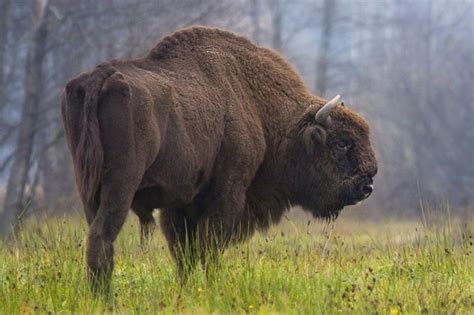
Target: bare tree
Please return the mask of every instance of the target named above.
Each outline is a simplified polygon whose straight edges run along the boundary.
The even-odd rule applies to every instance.
[[[38,105],[41,98],[42,84],[43,80],[42,75],[42,61],[47,31],[45,20],[45,16],[47,12],[48,4],[48,0],[35,0],[33,3],[33,11],[31,32],[32,36],[29,45],[25,73],[25,99],[23,105],[21,122],[18,127],[19,129],[13,165],[10,171],[3,211],[0,221],[0,237],[5,238],[12,232],[12,227],[17,227],[21,214],[25,207],[24,200],[24,194],[27,183],[33,149]]]
[[[272,47],[276,50],[281,52],[283,48],[282,46],[283,28],[283,0],[276,0],[274,1],[269,1],[269,5],[272,13]]]
[[[260,9],[260,1],[258,0],[250,0],[251,3],[250,10],[252,25],[252,38],[255,43],[259,44],[261,43],[261,39],[260,14],[261,16]]]
[[[4,86],[3,82],[4,76],[4,66],[5,58],[4,58],[6,47],[7,41],[8,25],[7,23],[10,4],[10,0],[1,0],[0,5],[0,103],[4,103]]]
[[[328,69],[329,55],[330,45],[333,33],[333,27],[334,15],[336,0],[324,0],[322,21],[321,24],[321,35],[319,41],[319,48],[316,69],[316,79],[315,90],[318,95],[324,96],[326,92],[328,84]]]

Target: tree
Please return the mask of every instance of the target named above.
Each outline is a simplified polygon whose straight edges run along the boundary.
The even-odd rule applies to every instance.
[[[321,26],[321,36],[319,40],[319,47],[316,70],[316,83],[315,90],[317,95],[324,96],[326,92],[328,84],[328,69],[329,55],[330,45],[333,33],[333,28],[334,12],[336,0],[324,0],[323,10],[323,14]]]
[[[252,38],[255,43],[260,44],[261,44],[261,40],[260,15],[260,1],[258,0],[250,0],[251,2],[250,12],[251,16],[252,26]]]
[[[21,121],[18,127],[19,129],[13,163],[8,181],[3,210],[0,220],[0,237],[5,238],[9,236],[11,232],[16,230],[19,224],[20,219],[25,206],[24,199],[25,190],[27,183],[34,143],[34,139],[36,128],[37,111],[41,97],[43,77],[42,62],[44,47],[46,41],[47,29],[45,21],[45,16],[48,10],[48,0],[35,0],[33,3],[33,11],[31,33],[31,38],[28,49],[25,73],[25,97],[22,110]]]
[[[283,5],[282,0],[277,0],[273,1],[270,1],[269,4],[272,14],[272,47],[277,51],[281,52],[283,48],[282,46],[283,18]]]
[[[8,19],[8,15],[10,4],[10,0],[1,0],[0,5],[0,103],[4,103],[4,86],[3,82],[4,76],[4,64],[5,60],[4,56],[7,45],[8,22],[7,24]]]

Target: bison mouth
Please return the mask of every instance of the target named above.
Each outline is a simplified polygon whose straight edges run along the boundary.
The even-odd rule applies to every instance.
[[[373,183],[371,179],[366,180],[362,179],[352,183],[342,188],[339,192],[340,193],[335,195],[336,199],[332,201],[334,202],[329,202],[320,208],[324,209],[319,216],[326,218],[337,218],[338,214],[346,207],[360,204],[360,203],[369,198],[374,188]]]
[[[367,199],[370,196],[374,189],[374,186],[372,180],[370,180],[354,187],[351,192],[344,198],[344,206],[347,206],[356,205]]]
[[[301,204],[303,208],[310,209],[314,218],[331,221],[336,219],[342,210],[347,206],[357,205],[368,198],[371,194],[374,188],[372,178],[362,178],[354,182],[350,182],[343,186],[339,192],[334,194],[330,193],[327,193],[327,199],[313,199],[310,204],[302,202]]]
[[[359,204],[367,198],[356,198],[354,199],[348,199],[344,201],[344,206],[348,206],[357,205]]]

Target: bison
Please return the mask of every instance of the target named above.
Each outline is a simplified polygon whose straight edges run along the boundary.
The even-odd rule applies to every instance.
[[[159,207],[161,228],[180,272],[184,267],[183,248],[196,249],[199,254],[205,249],[223,249],[232,239],[243,240],[257,229],[264,229],[279,221],[290,205],[299,205],[318,218],[335,218],[345,206],[355,204],[367,198],[373,190],[373,178],[377,171],[377,163],[370,143],[368,125],[361,117],[335,98],[329,102],[310,93],[294,69],[274,51],[257,46],[247,39],[224,30],[202,27],[190,27],[163,38],[144,58],[129,60],[114,60],[98,65],[94,70],[79,75],[68,82],[62,95],[61,107],[67,143],[73,158],[77,186],[83,203],[89,228],[87,247],[87,263],[94,288],[99,280],[109,283],[113,265],[113,244],[123,225],[130,208],[139,216],[143,238],[149,234],[155,225],[152,212]]]

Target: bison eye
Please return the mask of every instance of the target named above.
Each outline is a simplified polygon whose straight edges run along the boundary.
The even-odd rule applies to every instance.
[[[347,152],[351,147],[352,146],[350,142],[348,141],[339,141],[341,142],[336,142],[334,146],[337,151],[342,152]]]

